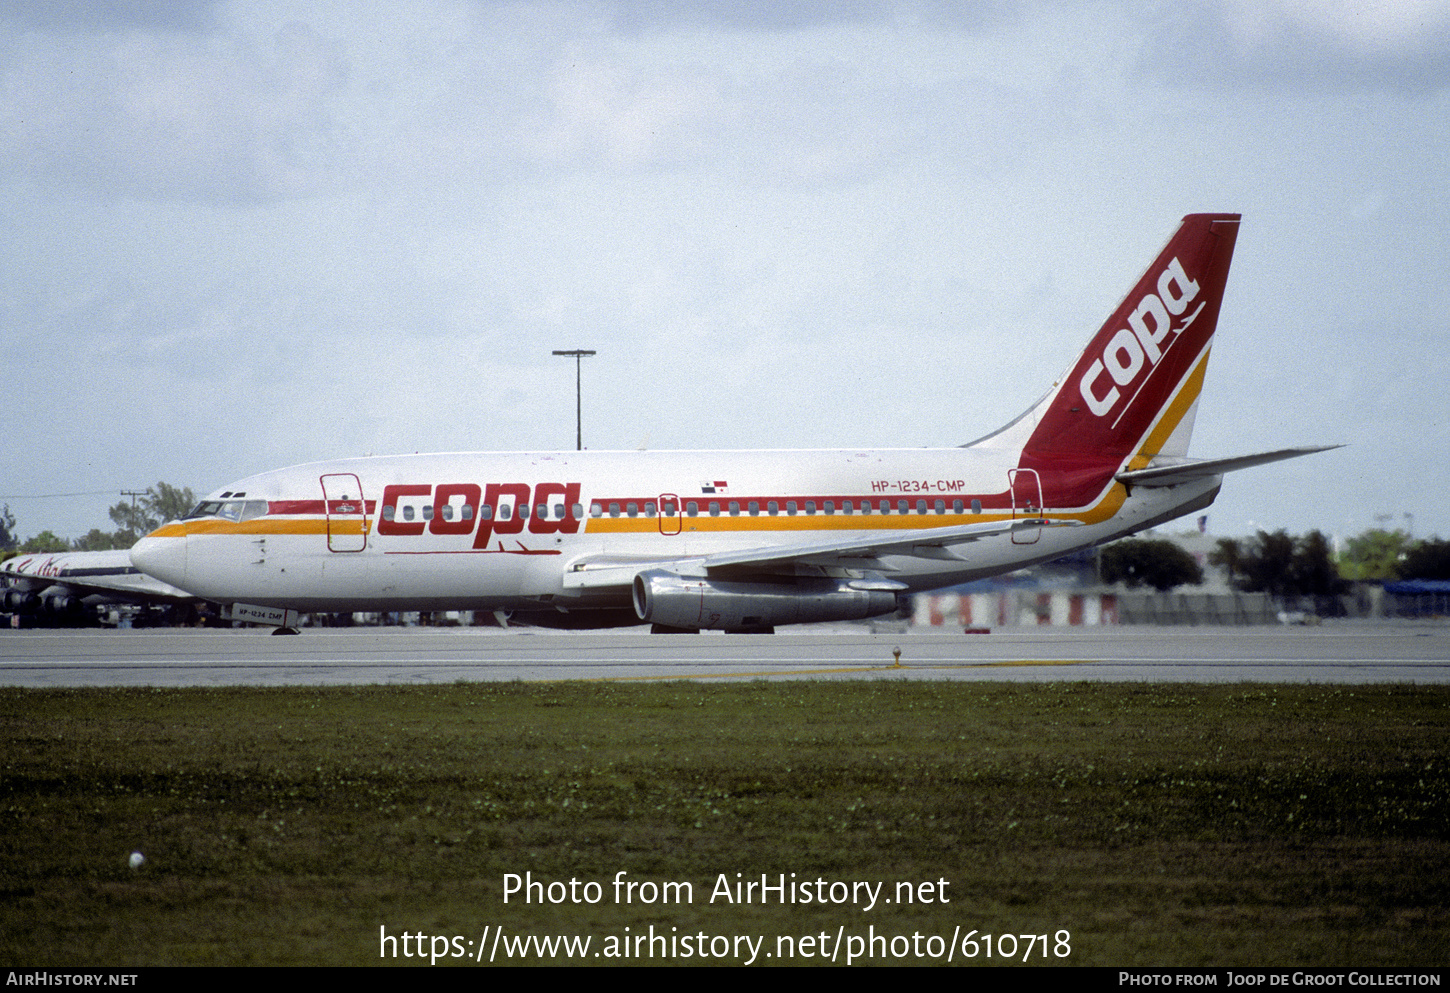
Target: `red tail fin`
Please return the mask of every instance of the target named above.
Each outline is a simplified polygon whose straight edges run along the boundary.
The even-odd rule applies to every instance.
[[[1184,454],[1213,334],[1218,318],[1240,219],[1239,214],[1195,214],[1188,217],[1049,397],[1032,413],[1035,424],[1022,449],[1023,466],[1069,458],[1120,462],[1130,455]]]

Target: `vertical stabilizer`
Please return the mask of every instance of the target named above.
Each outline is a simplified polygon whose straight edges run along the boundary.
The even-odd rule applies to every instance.
[[[1120,464],[1138,454],[1133,469],[1156,455],[1185,455],[1241,217],[1237,214],[1196,214],[1186,216],[1175,234],[1053,390],[1029,412],[981,444],[993,447],[1021,446],[1023,468],[1037,468],[1064,461]]]

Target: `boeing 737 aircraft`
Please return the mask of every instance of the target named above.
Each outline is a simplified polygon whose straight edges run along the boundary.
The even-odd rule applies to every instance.
[[[1205,462],[1186,455],[1240,220],[1238,214],[1191,214],[1064,376],[1039,403],[992,435],[959,448],[819,451],[468,453],[362,458],[309,464],[249,477],[213,492],[183,521],[167,523],[134,546],[136,567],[207,600],[234,605],[232,616],[289,626],[292,611],[507,609],[571,622],[651,623],[655,631],[766,631],[783,624],[865,618],[894,611],[900,595],[1011,571],[1145,529],[1210,505],[1228,471],[1322,450],[1308,447]]]

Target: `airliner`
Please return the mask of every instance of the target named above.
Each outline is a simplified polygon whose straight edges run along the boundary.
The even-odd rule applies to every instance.
[[[38,615],[54,620],[79,620],[85,608],[114,603],[173,606],[194,605],[197,598],[138,570],[131,562],[129,551],[117,550],[22,554],[0,562],[0,613],[15,615]]]
[[[863,619],[896,611],[900,596],[1012,571],[1155,526],[1210,505],[1226,472],[1324,450],[1297,448],[1212,460],[1190,459],[1187,450],[1239,225],[1239,214],[1190,214],[1070,368],[1037,404],[988,437],[959,447],[939,449],[414,454],[318,462],[251,476],[212,492],[184,519],[163,525],[133,547],[132,562],[144,572],[232,610],[231,616],[291,629],[298,611],[493,610],[569,627],[649,623],[655,632],[766,632],[793,623]]]

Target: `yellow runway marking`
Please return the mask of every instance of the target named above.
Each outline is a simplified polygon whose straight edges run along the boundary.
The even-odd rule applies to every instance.
[[[737,679],[791,676],[884,672],[911,670],[990,668],[1043,666],[1070,666],[1088,664],[1091,660],[1010,660],[978,663],[922,663],[918,664],[840,667],[832,668],[748,671],[680,673],[601,677],[581,680],[605,682],[626,681],[652,681],[690,679],[733,678]],[[538,680],[538,682],[572,681],[573,680]]]
[[[982,663],[970,663],[946,666],[953,668],[977,668],[1000,667],[1035,666],[1069,666],[1090,664],[1095,660],[1013,660]]]

